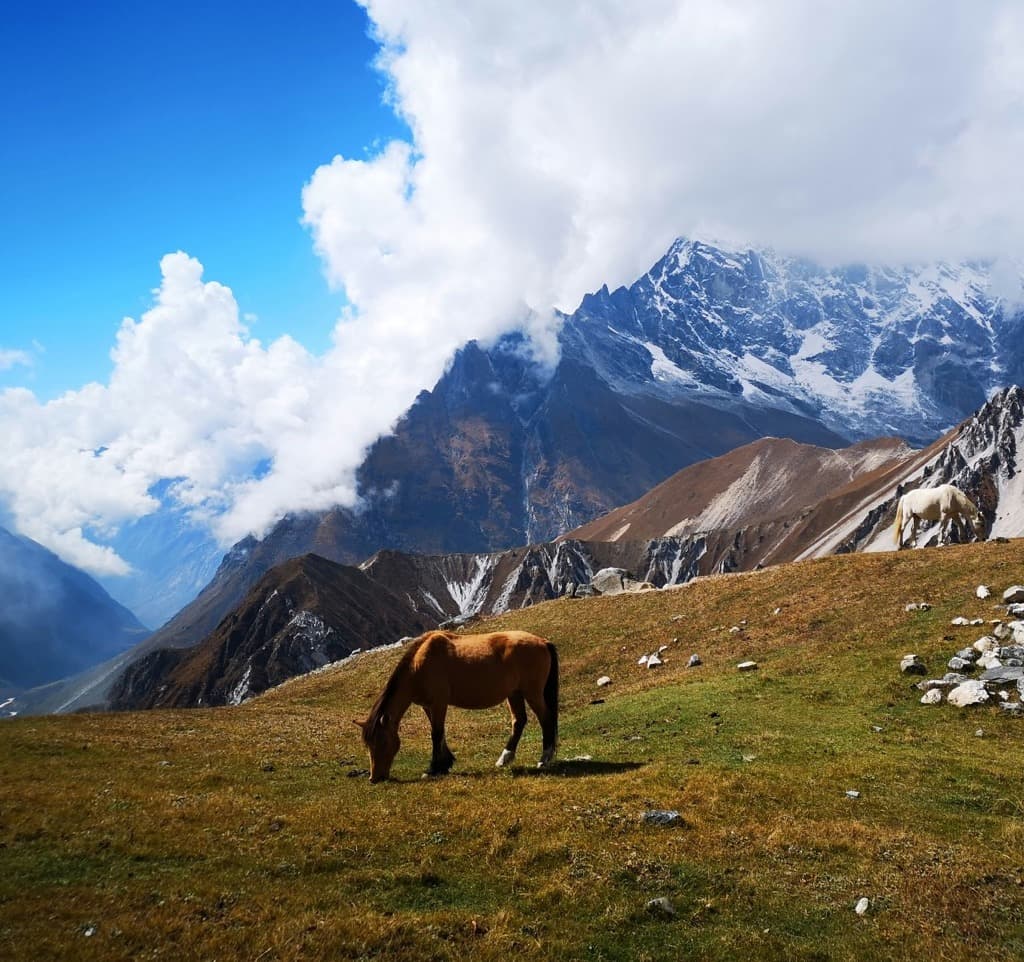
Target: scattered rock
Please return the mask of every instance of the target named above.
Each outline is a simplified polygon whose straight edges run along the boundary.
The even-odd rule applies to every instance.
[[[663,661],[657,653],[649,655],[645,666],[649,669],[663,665]]]
[[[996,646],[996,639],[991,636],[987,635],[980,638],[973,644],[973,648],[979,653],[991,652]]]
[[[1024,677],[1024,667],[998,665],[984,671],[978,680],[983,684],[989,683],[994,686],[1001,685],[1018,685]]]
[[[1008,605],[1020,602],[1024,602],[1024,585],[1013,585],[1005,590],[1002,597],[1003,603]]]
[[[648,901],[645,906],[647,911],[659,914],[664,914],[670,916],[674,916],[676,911],[670,900],[666,897],[660,897]]]
[[[975,618],[970,620],[970,625],[975,627],[980,626],[984,624],[984,619],[980,618]]]
[[[925,693],[920,700],[921,704],[928,705],[934,705],[942,703],[942,690],[939,688],[932,688]]]
[[[989,587],[985,585],[979,585],[976,589],[976,597],[983,600],[991,596],[991,591]]]
[[[847,790],[845,793],[848,798],[855,799],[859,798],[861,793],[856,790]]]
[[[973,662],[977,660],[979,656],[979,652],[973,646],[959,650],[956,654],[956,657],[968,661]]]
[[[630,575],[622,568],[604,568],[595,573],[591,579],[590,586],[604,595],[612,595],[620,593],[626,590],[625,584]]]
[[[692,653],[688,661],[687,667],[693,667],[700,666],[702,662],[698,654]]]
[[[1024,702],[1018,701],[1013,702],[1007,701],[1000,705],[1001,709],[1012,715],[1017,716],[1024,715]]]
[[[773,615],[778,615],[781,613],[782,609],[781,607],[776,607],[773,612]]]
[[[901,659],[900,670],[903,674],[914,674],[923,675],[927,673],[927,669],[922,659],[917,654],[907,654]]]
[[[975,731],[975,737],[984,737],[984,730],[980,728]]]
[[[676,622],[683,620],[685,616],[681,614],[678,614],[671,617],[669,621]]]
[[[611,678],[606,675],[598,678],[596,683],[597,687],[605,687],[611,684]]]
[[[1001,622],[993,627],[992,635],[998,640],[1007,640],[1014,636],[1013,629],[1008,625]]]
[[[985,703],[989,701],[989,695],[982,681],[966,681],[951,690],[947,698],[948,702],[956,707],[966,707]]]
[[[973,670],[975,666],[973,661],[955,656],[948,661],[948,666],[952,671],[961,672]]]
[[[989,651],[981,655],[976,664],[984,670],[1001,667],[1002,663],[998,657],[993,652]]]
[[[961,627],[970,625],[970,620],[962,616],[959,616],[955,618],[949,623],[953,626]]]
[[[931,609],[931,604],[924,602],[915,602],[905,605],[905,612],[922,611],[927,611]]]
[[[1007,606],[1007,612],[1011,617],[1016,618],[1024,617],[1024,603],[1015,603]]]
[[[740,663],[736,666],[739,671],[744,672],[757,670],[758,666],[756,662],[752,661],[745,661]]]
[[[638,660],[637,664],[641,666],[646,665],[648,660],[649,656],[645,654]]]
[[[870,902],[868,898],[862,897],[857,902],[854,908],[855,913],[861,916],[865,915],[868,911],[870,907]]]
[[[730,633],[738,633],[742,631],[742,629],[740,626],[736,625],[729,628]]]
[[[684,824],[684,820],[679,812],[675,810],[650,810],[642,813],[640,817],[640,821],[646,824],[667,825],[680,825]]]

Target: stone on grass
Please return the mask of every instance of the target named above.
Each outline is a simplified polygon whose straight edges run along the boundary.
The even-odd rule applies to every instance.
[[[913,674],[924,675],[927,671],[925,664],[921,658],[915,654],[907,654],[902,659],[900,665],[900,671],[904,674]]]
[[[989,634],[978,639],[972,646],[976,652],[981,653],[991,652],[996,646],[996,639]]]
[[[970,620],[970,625],[975,627],[980,626],[984,624],[984,619],[980,618],[975,618]]]
[[[991,591],[989,587],[985,585],[979,585],[976,589],[976,597],[983,600],[991,596]]]
[[[666,897],[662,897],[648,900],[645,907],[650,912],[672,916],[676,915],[676,911],[670,900]]]
[[[649,669],[661,666],[663,664],[663,660],[655,653],[650,655],[647,659],[646,666]]]
[[[1024,603],[1016,603],[1007,606],[1007,614],[1016,619],[1017,618],[1024,617]]]
[[[683,819],[679,811],[673,810],[649,810],[642,813],[640,817],[641,822],[646,824],[665,825],[679,825],[683,824]]]
[[[925,611],[930,610],[931,606],[929,603],[923,602],[913,602],[908,604],[904,607],[906,612],[921,611]]]
[[[604,687],[611,684],[611,678],[606,675],[598,678],[596,683],[597,687]]]
[[[604,568],[594,574],[590,582],[590,586],[604,594],[611,595],[621,593],[626,589],[625,585],[630,573],[620,568]]]
[[[1024,667],[1006,666],[995,666],[984,671],[978,680],[984,684],[999,685],[1012,685],[1019,684],[1024,677]]]
[[[970,620],[963,616],[959,616],[955,618],[949,623],[953,626],[961,627],[970,625]]]
[[[973,661],[959,657],[955,656],[948,661],[948,666],[952,671],[961,672],[973,670],[975,666]]]
[[[870,907],[870,902],[868,898],[862,897],[857,902],[854,908],[855,913],[861,916],[865,915],[868,911]]]
[[[989,695],[982,681],[966,681],[950,691],[947,698],[948,702],[956,707],[965,707],[987,703],[989,699]]]
[[[645,654],[638,660],[637,665],[643,666],[647,664],[649,656]]]
[[[860,792],[856,790],[847,790],[845,793],[847,797],[852,799],[856,799],[860,797]]]
[[[939,688],[932,688],[925,693],[920,700],[920,703],[926,705],[934,705],[942,703],[942,690]]]
[[[703,664],[698,654],[692,653],[688,661],[687,667],[695,667]]]
[[[1024,602],[1024,585],[1013,585],[1005,590],[1002,597],[1003,603],[1008,605],[1020,602]]]
[[[744,672],[757,670],[758,666],[756,662],[752,661],[745,661],[740,663],[736,666],[739,671]]]
[[[1008,625],[1001,622],[993,627],[992,635],[998,640],[1002,641],[1012,638],[1014,633],[1012,628]]]
[[[992,651],[983,653],[976,663],[978,667],[987,670],[993,668],[997,668],[1002,666],[1002,662]]]

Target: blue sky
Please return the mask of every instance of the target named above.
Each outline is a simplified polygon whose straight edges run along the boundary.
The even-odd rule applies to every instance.
[[[383,100],[384,82],[371,65],[376,50],[364,11],[349,0],[294,0],[290,3],[101,3],[51,2],[8,4],[0,42],[0,349],[30,351],[34,364],[0,371],[0,386],[28,386],[43,400],[110,374],[109,351],[122,316],[139,317],[151,304],[162,254],[181,249],[203,261],[208,276],[232,287],[243,313],[257,315],[249,330],[265,342],[287,331],[316,353],[325,350],[343,298],[325,283],[309,234],[301,225],[301,188],[317,167],[338,153],[357,158],[392,137],[408,135]]]

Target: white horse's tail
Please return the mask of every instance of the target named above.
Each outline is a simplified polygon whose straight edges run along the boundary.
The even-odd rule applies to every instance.
[[[900,497],[897,507],[894,530],[894,537],[898,548],[902,546],[902,532],[904,521],[904,497]]]

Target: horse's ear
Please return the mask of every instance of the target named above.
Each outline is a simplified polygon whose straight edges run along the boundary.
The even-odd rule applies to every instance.
[[[351,723],[363,730],[365,729],[365,722],[355,719],[351,719]]]

